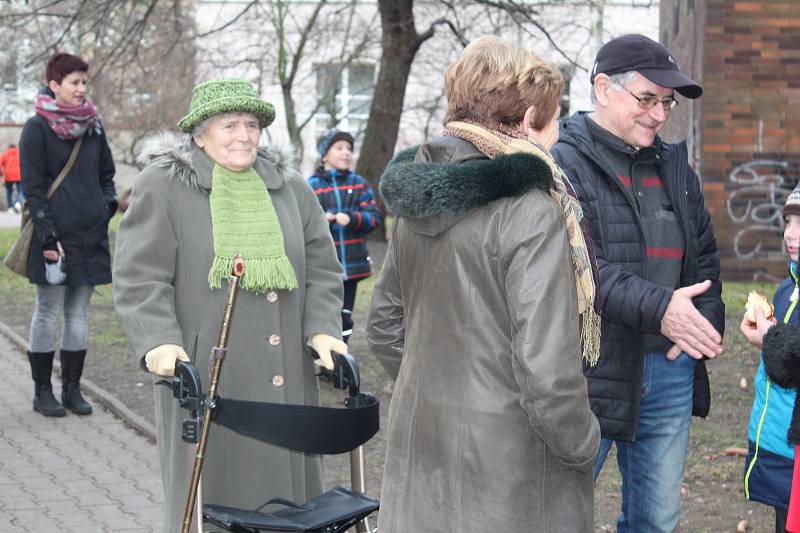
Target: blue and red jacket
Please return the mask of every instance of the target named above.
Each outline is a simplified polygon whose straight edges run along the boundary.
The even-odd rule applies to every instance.
[[[382,222],[381,212],[375,201],[375,195],[368,181],[351,170],[341,172],[334,169],[327,171],[321,167],[307,180],[326,213],[347,213],[351,219],[346,227],[331,221],[330,228],[342,267],[345,281],[368,277],[371,273],[371,262],[365,242],[365,236]]]
[[[781,388],[770,380],[765,371],[764,362],[762,357],[755,378],[755,395],[748,430],[748,455],[745,462],[744,482],[746,498],[775,507],[788,508],[794,462],[794,446],[787,439],[787,434],[791,420],[797,390]],[[792,261],[789,268],[790,276],[779,285],[773,300],[775,318],[783,324],[799,325],[798,312],[799,281],[798,277],[797,262]]]

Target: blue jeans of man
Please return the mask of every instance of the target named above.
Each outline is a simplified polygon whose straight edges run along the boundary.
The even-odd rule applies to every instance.
[[[644,356],[639,424],[635,440],[631,442],[602,439],[594,471],[596,479],[613,444],[617,445],[617,460],[622,480],[621,499],[621,512],[617,524],[617,532],[670,533],[676,528],[680,515],[681,499],[680,490],[683,479],[691,418],[695,360],[683,352],[675,361],[669,361],[664,353],[649,353]]]

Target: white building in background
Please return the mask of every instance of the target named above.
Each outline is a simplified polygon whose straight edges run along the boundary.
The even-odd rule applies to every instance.
[[[569,79],[568,93],[564,101],[565,113],[590,108],[588,72],[600,42],[627,33],[641,33],[658,40],[659,9],[657,0],[594,0],[528,1],[539,7],[541,29],[530,23],[521,29],[505,15],[487,13],[486,8],[455,1],[457,12],[447,11],[441,2],[419,0],[414,4],[417,32],[424,32],[435,19],[447,17],[464,29],[464,37],[469,40],[489,32],[520,43],[559,65]],[[295,111],[299,122],[308,121],[302,132],[304,173],[311,172],[316,160],[315,138],[330,125],[331,113],[317,105],[321,96],[331,84],[331,71],[339,71],[335,113],[339,128],[355,133],[358,150],[371,103],[372,89],[380,62],[380,23],[377,2],[334,1],[320,13],[319,30],[310,37],[294,84]],[[288,143],[287,118],[276,67],[279,40],[266,7],[263,13],[247,12],[234,23],[229,22],[250,2],[235,0],[196,0],[196,20],[200,34],[212,32],[198,41],[198,72],[202,79],[224,75],[244,77],[258,83],[263,97],[275,105],[278,116],[268,132],[273,142]],[[437,26],[436,35],[422,45],[415,59],[406,92],[397,149],[416,144],[442,130],[441,117],[446,105],[443,93],[443,72],[463,48],[446,26]],[[318,2],[292,1],[284,27],[288,47],[295,50],[300,39],[295,25],[305,23]],[[342,43],[360,43],[365,38],[363,52],[356,61],[342,68],[340,57],[352,52],[353,45],[343,48]],[[593,39],[592,27],[602,26],[602,39]],[[596,5],[603,5],[601,22]],[[224,24],[224,31],[213,32]]]
[[[424,32],[434,20],[446,17],[463,30],[467,41],[489,32],[520,43],[559,65],[570,80],[564,103],[565,113],[590,108],[588,72],[599,42],[622,34],[636,32],[658,39],[659,13],[658,0],[515,0],[536,5],[542,15],[536,19],[541,28],[529,23],[521,28],[504,15],[458,0],[455,12],[446,10],[441,1],[417,0],[414,7],[417,32]],[[374,83],[380,63],[380,22],[376,0],[330,0],[318,16],[317,30],[308,36],[305,53],[300,61],[292,92],[297,120],[302,123],[303,171],[310,174],[316,160],[315,138],[335,119],[337,127],[355,133],[358,151],[371,104]],[[276,119],[267,132],[273,143],[288,144],[287,116],[278,71],[279,38],[274,21],[279,15],[273,2],[242,0],[193,0],[197,29],[201,37],[197,39],[198,80],[171,80],[175,83],[193,84],[218,76],[244,77],[256,83],[263,97],[276,106]],[[441,117],[446,105],[443,92],[443,72],[463,48],[447,27],[439,25],[434,36],[422,45],[414,60],[405,96],[397,149],[417,144],[442,130]],[[0,125],[21,124],[31,115],[40,73],[20,68],[25,42],[16,55],[0,49]],[[296,50],[300,37],[298,27],[304,25],[319,2],[303,0],[283,0],[288,9],[284,14],[284,41],[290,52]],[[1,141],[18,137],[18,127],[0,128]],[[320,106],[320,98],[335,85],[335,98]],[[602,26],[602,40],[593,39],[592,27]],[[110,131],[112,143],[124,144],[124,140]],[[341,61],[359,49],[354,61]],[[601,25],[596,5],[603,5]]]

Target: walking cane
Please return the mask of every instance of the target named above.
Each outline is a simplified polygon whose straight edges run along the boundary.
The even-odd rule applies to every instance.
[[[222,365],[227,349],[227,344],[234,306],[239,286],[239,282],[244,272],[244,261],[238,253],[234,258],[233,270],[228,279],[228,290],[221,327],[219,333],[217,345],[212,348],[209,360],[209,375],[210,383],[206,400],[199,440],[196,450],[191,480],[183,518],[182,533],[189,533],[191,521],[198,490],[210,426],[212,412],[216,405],[217,394],[216,393]],[[198,509],[198,523],[202,523],[202,512]]]

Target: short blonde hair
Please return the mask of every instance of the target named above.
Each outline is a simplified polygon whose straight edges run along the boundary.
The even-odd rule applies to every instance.
[[[531,125],[538,130],[545,127],[555,112],[564,88],[564,77],[554,65],[541,59],[530,51],[493,36],[482,36],[469,44],[456,62],[449,66],[445,73],[445,87],[448,105],[443,123],[459,120],[468,120],[484,124],[494,125],[517,126],[522,119],[527,108],[534,104],[535,110]]]

